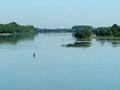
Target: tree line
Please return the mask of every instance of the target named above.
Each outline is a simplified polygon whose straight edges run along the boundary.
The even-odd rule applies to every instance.
[[[33,33],[37,32],[37,28],[33,27],[35,26],[30,25],[26,26],[22,26],[16,23],[16,22],[12,22],[8,24],[0,24],[0,33]]]
[[[111,27],[100,27],[95,30],[95,34],[98,36],[109,36],[116,37],[120,37],[120,27],[116,24],[115,24]]]
[[[94,30],[90,29],[92,28],[87,27],[80,29],[82,30],[78,29],[80,30],[74,34],[75,37],[81,39],[89,39],[92,34],[95,34],[97,36],[103,36],[116,37],[120,37],[120,26],[119,26],[116,24],[115,24],[111,27],[99,27]]]

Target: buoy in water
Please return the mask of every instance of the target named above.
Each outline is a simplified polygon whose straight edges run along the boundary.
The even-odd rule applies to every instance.
[[[35,58],[35,53],[33,53],[33,57]]]

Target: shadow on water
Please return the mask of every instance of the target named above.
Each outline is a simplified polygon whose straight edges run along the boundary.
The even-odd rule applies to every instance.
[[[33,38],[37,35],[33,34],[22,34],[20,35],[5,36],[0,36],[0,44],[7,44],[16,45],[18,42],[23,41],[30,41],[35,39]]]
[[[77,48],[89,48],[91,46],[91,42],[87,42],[81,41],[83,42],[76,42],[72,44],[70,43],[71,44],[62,45],[63,47],[72,48],[70,47]]]

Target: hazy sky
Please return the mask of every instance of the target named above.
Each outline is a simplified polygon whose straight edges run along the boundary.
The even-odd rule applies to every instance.
[[[27,24],[33,25],[40,28],[70,28],[74,25],[91,25],[95,27],[100,26],[109,26],[113,24],[114,23],[118,23],[116,24],[120,25],[120,0],[0,0],[0,23],[8,23],[14,21],[20,24],[25,25],[29,25]]]

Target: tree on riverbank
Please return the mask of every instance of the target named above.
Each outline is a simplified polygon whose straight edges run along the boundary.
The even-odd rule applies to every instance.
[[[0,33],[35,33],[37,30],[35,27],[30,25],[26,26],[22,26],[16,23],[16,22],[12,22],[8,24],[0,24]]]

